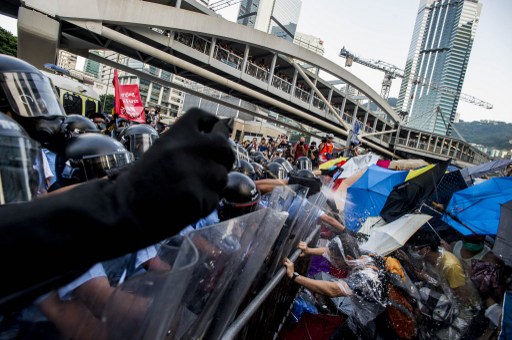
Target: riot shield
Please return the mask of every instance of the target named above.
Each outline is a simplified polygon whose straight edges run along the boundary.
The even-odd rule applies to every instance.
[[[163,246],[158,254],[172,268],[166,272],[153,270],[128,280],[118,287],[109,301],[98,336],[104,335],[110,339],[140,339],[144,338],[155,339],[161,338],[180,339],[202,338],[206,337],[215,315],[215,323],[227,323],[231,318],[249,285],[259,269],[268,250],[274,242],[288,214],[270,209],[263,209],[192,232],[185,236],[177,253]],[[223,313],[217,313],[217,309],[222,301]],[[225,326],[214,327],[216,332],[221,331]],[[123,310],[118,309],[122,303]]]

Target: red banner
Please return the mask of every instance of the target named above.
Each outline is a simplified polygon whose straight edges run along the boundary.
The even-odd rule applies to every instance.
[[[119,85],[118,74],[117,69],[115,69],[114,72],[115,103],[115,111],[119,116],[121,118],[141,123],[146,123],[144,111],[144,106],[141,99],[138,84]]]

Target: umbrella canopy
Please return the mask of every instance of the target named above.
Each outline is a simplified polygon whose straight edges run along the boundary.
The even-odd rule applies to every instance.
[[[380,157],[378,155],[371,153],[366,154],[350,158],[346,163],[342,165],[343,171],[339,178],[345,178],[349,177],[358,172],[374,164],[376,164]]]
[[[464,235],[475,233],[497,235],[500,213],[500,205],[512,200],[512,177],[496,177],[463,190],[454,193],[446,210],[447,215],[443,216],[443,220]]]
[[[385,169],[376,165],[372,165],[366,171],[358,180],[347,189],[347,195],[345,209],[345,226],[352,230],[358,230],[367,217],[372,216],[378,216],[388,196],[396,185],[403,183],[409,171],[401,171]]]
[[[432,216],[424,214],[406,214],[398,219],[381,227],[377,228],[365,243],[360,247],[362,248],[382,256],[387,255],[403,246],[418,229],[432,218]]]
[[[433,193],[444,175],[449,162],[449,160],[437,164],[427,171],[395,187],[388,197],[379,215],[387,222],[391,222],[407,213],[410,213],[419,208]]]
[[[461,169],[460,171],[467,183],[469,185],[473,184],[474,179],[484,175],[495,173],[505,170],[508,165],[512,164],[512,160],[508,159],[501,159],[492,161],[467,168]]]
[[[507,265],[512,267],[512,201],[509,201],[501,205],[500,211],[500,215],[498,231],[495,243],[493,247],[493,253],[501,258],[505,263]]]
[[[330,168],[336,165],[336,166],[340,166],[344,164],[348,159],[347,157],[337,157],[339,158],[332,159],[325,162],[319,165],[319,169],[321,170],[325,170]]]
[[[403,170],[410,170],[422,167],[429,165],[429,163],[428,163],[422,159],[404,159],[400,160],[395,160],[391,161],[388,168],[390,169]]]

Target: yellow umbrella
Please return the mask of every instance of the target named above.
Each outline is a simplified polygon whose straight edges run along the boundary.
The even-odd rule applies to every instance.
[[[431,164],[429,165],[428,165],[416,170],[410,170],[405,180],[406,181],[407,181],[424,173],[429,170],[435,166],[435,164]]]
[[[322,170],[327,169],[342,161],[344,161],[348,159],[347,157],[340,157],[338,158],[332,159],[319,165],[319,169]]]

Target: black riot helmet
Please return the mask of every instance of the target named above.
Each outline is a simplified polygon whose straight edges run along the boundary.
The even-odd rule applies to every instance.
[[[262,179],[266,178],[265,177],[265,170],[264,166],[256,162],[251,162],[249,163],[253,166],[255,173],[255,180]]]
[[[126,166],[134,161],[133,154],[126,149],[119,141],[109,136],[97,133],[84,133],[76,136],[69,140],[63,152],[57,155],[56,166],[56,173],[57,181],[60,186],[65,186],[83,182],[93,179],[100,178],[106,176],[109,170],[117,169]]]
[[[280,163],[284,168],[286,172],[286,174],[288,174],[294,170],[292,165],[289,161],[282,157],[277,157],[272,161]]]
[[[287,173],[284,167],[278,162],[272,161],[267,164],[265,168],[266,168],[266,178],[280,179],[284,179],[287,177]]]
[[[0,204],[4,204],[29,201],[37,195],[38,191],[42,186],[44,182],[44,175],[42,163],[42,152],[38,143],[29,137],[28,133],[14,120],[0,111]]]
[[[63,127],[65,135],[67,139],[71,138],[79,134],[86,133],[92,133],[90,132],[100,133],[100,130],[92,120],[84,116],[76,114],[70,114],[65,117],[64,123]]]
[[[269,161],[264,155],[258,155],[253,158],[255,162],[260,164],[264,166],[266,166]]]
[[[257,210],[260,199],[260,193],[256,186],[255,182],[247,176],[239,172],[231,171],[228,175],[228,180],[226,185],[222,192],[218,207],[219,220],[223,221],[249,213]]]
[[[135,160],[140,159],[145,152],[152,146],[159,137],[157,130],[148,124],[135,124],[127,127],[122,130],[117,139],[124,145],[127,150],[132,152],[134,156]]]
[[[56,91],[49,78],[32,65],[18,58],[2,54],[0,54],[0,110],[10,116],[15,120],[26,130],[30,137],[41,143],[42,146],[54,151],[63,142],[62,127],[65,115],[65,111],[59,102]]]
[[[317,178],[317,177],[313,172],[311,169],[302,169],[300,170],[299,170],[294,174],[298,177],[312,179]]]
[[[297,169],[300,170],[306,169],[312,171],[313,167],[312,166],[312,162],[309,158],[305,156],[300,156],[302,157],[297,158],[296,165]]]
[[[242,173],[247,176],[254,180],[256,179],[256,172],[252,164],[247,161],[243,159],[241,159],[237,161],[237,167],[235,171]]]

